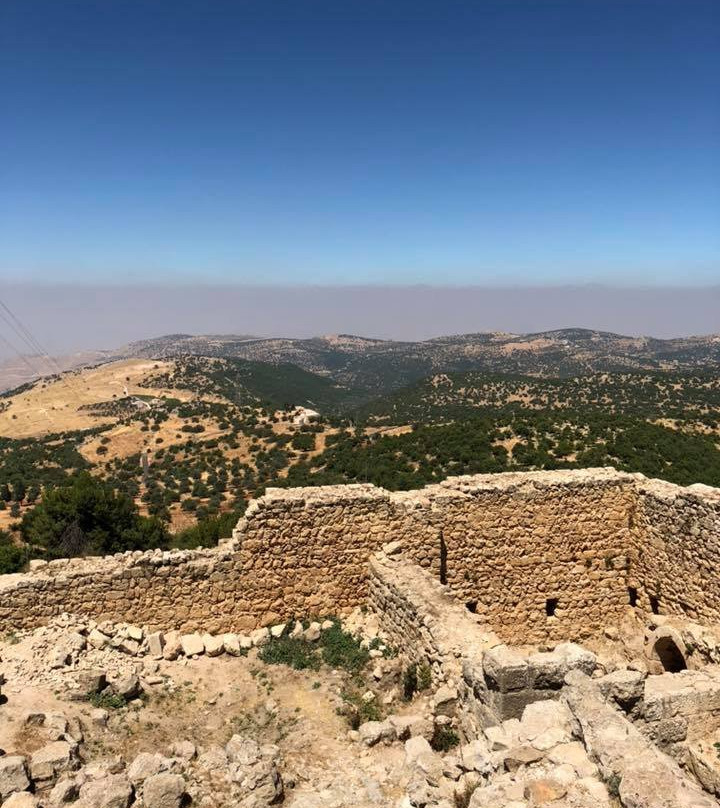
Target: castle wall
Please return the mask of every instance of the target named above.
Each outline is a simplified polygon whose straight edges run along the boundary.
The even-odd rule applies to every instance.
[[[678,612],[710,622],[720,622],[720,581],[715,573],[720,545],[720,492],[696,486],[686,489],[604,469],[456,477],[418,491],[393,493],[368,485],[269,490],[264,497],[250,504],[232,539],[218,548],[196,551],[128,553],[106,558],[64,560],[42,565],[25,575],[0,576],[0,631],[33,627],[64,611],[161,627],[210,631],[245,630],[289,617],[338,613],[367,601],[369,556],[387,542],[402,541],[405,555],[444,583],[507,643],[581,639],[618,620],[628,606],[628,586],[638,589],[638,605],[648,607],[650,595],[659,594],[661,611]]]
[[[637,586],[640,606],[650,612],[653,608],[663,614],[683,615],[703,623],[720,623],[720,491],[700,484],[684,488],[657,480],[642,479],[638,482],[638,502],[634,516],[636,539],[630,584]]]
[[[446,552],[446,581],[458,598],[474,607],[506,642],[517,643],[541,640],[581,639],[621,617],[629,602],[626,581],[630,538],[628,515],[635,500],[634,479],[628,475],[598,470],[591,472],[516,474],[451,480],[447,482],[465,496],[446,503],[442,509],[442,537]]]

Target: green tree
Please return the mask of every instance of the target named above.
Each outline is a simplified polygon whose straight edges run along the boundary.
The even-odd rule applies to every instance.
[[[76,475],[69,484],[46,492],[41,503],[22,518],[20,529],[24,541],[33,547],[41,547],[49,558],[109,554],[130,550],[141,550],[168,546],[168,532],[160,519],[140,516],[133,500],[125,494],[117,492],[111,484],[95,479],[85,471]]]
[[[22,480],[16,480],[13,484],[13,497],[18,503],[22,503],[25,497],[26,493],[26,486]]]
[[[16,545],[12,540],[10,534],[0,529],[0,574],[7,574],[16,572],[22,569],[28,558],[28,553],[27,549]]]

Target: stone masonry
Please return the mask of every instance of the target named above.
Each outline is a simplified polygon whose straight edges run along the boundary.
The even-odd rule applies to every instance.
[[[63,612],[187,631],[202,629],[211,633],[246,630],[294,616],[341,613],[366,602],[368,595],[368,563],[371,555],[387,542],[402,541],[405,555],[443,583],[506,643],[582,640],[622,615],[630,601],[646,610],[720,623],[720,576],[716,575],[720,546],[720,490],[700,486],[680,487],[608,469],[459,476],[417,491],[393,493],[368,485],[270,490],[251,504],[231,539],[217,548],[193,551],[126,553],[110,557],[35,563],[30,573],[0,577],[0,631],[34,627]]]

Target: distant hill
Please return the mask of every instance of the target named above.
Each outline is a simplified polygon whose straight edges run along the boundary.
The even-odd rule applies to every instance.
[[[514,334],[495,332],[445,336],[418,342],[394,341],[344,334],[304,338],[262,338],[249,335],[205,335],[173,334],[140,340],[110,351],[85,352],[57,360],[63,370],[108,361],[137,358],[168,359],[193,356],[235,358],[278,365],[291,364],[309,372],[330,378],[342,387],[360,389],[370,398],[398,389],[438,372],[477,372],[526,375],[547,378],[568,377],[598,372],[641,371],[679,372],[720,369],[720,335],[713,335],[662,340],[650,337],[633,337],[579,328],[569,328],[529,334]],[[0,392],[52,373],[52,367],[41,357],[29,357],[0,364]]]
[[[483,333],[440,337],[422,342],[408,342],[372,339],[350,335],[338,335],[301,339],[277,338],[255,338],[243,336],[167,336],[131,344],[123,350],[126,357],[167,358],[186,355],[233,357],[274,364],[291,363],[313,373],[329,376],[341,385],[363,389],[370,396],[401,388],[433,373],[476,371],[487,373],[518,374],[549,378],[567,377],[599,372],[638,371],[688,371],[720,369],[720,335],[662,340],[649,337],[632,337],[585,329],[573,328],[529,334]]]

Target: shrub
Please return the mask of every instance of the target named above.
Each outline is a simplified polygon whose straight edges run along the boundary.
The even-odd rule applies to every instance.
[[[180,532],[173,538],[172,546],[182,549],[192,549],[198,547],[208,547],[217,545],[220,539],[231,537],[233,529],[244,512],[244,506],[233,511],[225,513],[219,516],[201,521],[196,525]],[[181,508],[186,511],[198,508],[195,500],[189,499],[182,502]]]
[[[315,645],[301,638],[293,638],[285,635],[278,638],[272,638],[269,643],[262,647],[259,653],[259,659],[268,664],[284,664],[297,670],[317,670],[320,666],[320,660],[317,655]]]
[[[610,796],[615,798],[619,798],[619,790],[621,781],[621,777],[613,772],[606,781],[606,785]]]
[[[50,558],[114,553],[129,550],[143,550],[158,547],[168,547],[168,531],[159,519],[140,516],[132,498],[115,490],[112,484],[95,479],[85,471],[75,475],[69,484],[45,492],[41,503],[24,515],[20,527],[23,539],[27,544],[42,546]]]
[[[407,667],[403,673],[403,697],[405,701],[410,701],[418,690],[418,685],[417,664],[413,663]]]
[[[344,669],[352,673],[356,673],[363,669],[370,658],[369,651],[362,646],[359,638],[343,630],[339,622],[334,621],[333,626],[322,633],[320,640],[323,661],[330,667]]]
[[[291,444],[293,448],[299,451],[305,452],[314,450],[315,446],[315,435],[306,433],[298,433],[293,436]]]
[[[435,725],[433,735],[430,744],[433,749],[438,752],[446,752],[458,745],[460,740],[458,735],[455,730],[450,727]]]
[[[6,574],[18,572],[23,568],[29,557],[29,553],[28,548],[17,546],[7,532],[0,530],[0,574]]]
[[[88,700],[95,708],[99,708],[113,710],[120,709],[126,706],[127,703],[124,697],[118,694],[114,694],[105,692],[93,693],[88,696]]]
[[[417,689],[420,691],[426,690],[430,687],[432,680],[432,671],[430,667],[427,663],[421,663],[417,669]]]
[[[382,712],[375,700],[369,701],[364,701],[360,693],[356,691],[342,691],[341,697],[345,703],[345,709],[338,711],[343,713],[348,721],[352,729],[357,730],[360,725],[368,721],[381,721],[383,718]]]

